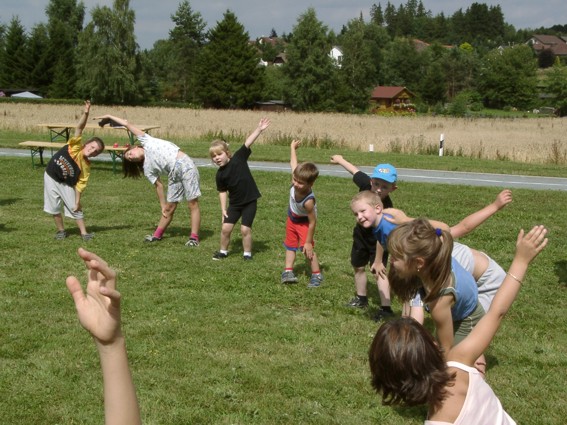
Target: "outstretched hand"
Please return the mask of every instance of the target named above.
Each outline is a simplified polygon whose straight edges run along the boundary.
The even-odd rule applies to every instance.
[[[512,202],[513,198],[512,197],[512,191],[508,189],[505,189],[498,194],[494,202],[495,204],[499,210],[503,208],[507,205]]]
[[[75,276],[69,276],[66,280],[67,287],[74,300],[79,322],[94,338],[98,344],[104,345],[113,343],[121,336],[120,317],[120,294],[116,289],[116,272],[110,268],[106,262],[95,254],[79,247],[78,254],[83,260],[87,268],[87,281],[86,293],[84,292],[80,282]]]
[[[262,118],[259,123],[258,126],[258,128],[261,130],[259,131],[263,131],[270,125],[271,121],[267,118]]]
[[[542,224],[534,227],[526,234],[524,234],[524,229],[520,230],[517,238],[515,258],[529,263],[544,249],[548,242],[547,234],[547,230]]]

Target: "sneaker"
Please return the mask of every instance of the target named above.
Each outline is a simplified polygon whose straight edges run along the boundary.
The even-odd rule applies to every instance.
[[[62,240],[66,238],[67,236],[67,234],[65,230],[61,230],[63,231],[57,231],[54,237],[54,239],[58,240]]]
[[[298,281],[297,277],[294,275],[293,271],[284,271],[281,276],[281,283],[284,284],[297,283]]]
[[[368,299],[363,299],[357,295],[356,295],[344,306],[348,307],[359,308],[364,308],[368,307]]]
[[[249,261],[253,259],[254,258],[250,255],[244,255],[243,258],[244,261]]]
[[[198,240],[194,238],[190,238],[185,244],[185,246],[192,247],[194,247],[199,246],[199,242]]]
[[[86,233],[81,235],[83,241],[88,241],[94,238],[94,233]]]
[[[148,243],[154,242],[161,241],[162,238],[159,238],[152,235],[146,235],[144,239],[144,242],[150,242]]]
[[[308,288],[312,288],[319,287],[321,284],[323,280],[323,276],[320,274],[316,274],[318,275],[313,275],[311,276],[309,284],[307,286]]]
[[[228,253],[224,253],[220,251],[218,251],[214,253],[212,257],[213,260],[220,260],[224,259],[228,257]]]
[[[373,315],[372,320],[376,322],[385,321],[390,319],[394,317],[394,312],[381,309],[380,309]]]

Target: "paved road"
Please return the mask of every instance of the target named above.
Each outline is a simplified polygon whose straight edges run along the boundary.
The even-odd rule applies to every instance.
[[[536,190],[552,190],[567,191],[567,178],[545,177],[479,173],[424,170],[416,169],[397,168],[399,181],[478,186],[487,186],[511,188],[522,188]],[[269,171],[289,172],[289,164],[283,163],[249,161],[250,169]],[[333,164],[317,164],[320,170],[320,175],[328,175],[348,178],[350,174],[341,167]],[[0,156],[7,156],[30,157],[29,151],[21,149],[0,149]],[[214,167],[209,159],[194,158],[196,164],[200,167]],[[110,161],[108,154],[102,154],[94,161]],[[373,167],[358,167],[369,175],[372,171]],[[49,158],[49,153],[45,152],[44,157]]]

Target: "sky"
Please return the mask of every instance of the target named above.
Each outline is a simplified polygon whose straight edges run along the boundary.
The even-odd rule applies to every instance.
[[[362,15],[365,20],[369,21],[369,10],[373,4],[381,4],[383,11],[388,0],[309,0],[235,0],[231,1],[213,0],[190,0],[189,4],[194,12],[199,12],[208,28],[213,28],[227,10],[231,10],[249,34],[251,39],[270,35],[272,28],[276,30],[276,34],[290,33],[300,17],[310,7],[314,8],[318,19],[329,28],[338,33],[347,22]],[[500,5],[506,22],[513,25],[517,29],[549,27],[556,24],[567,25],[567,7],[564,0],[548,0],[543,3],[531,0],[510,0],[490,1],[476,0],[477,3],[483,3],[492,6]],[[170,16],[176,12],[181,0],[130,0],[130,8],[136,12],[135,31],[138,43],[142,49],[150,49],[156,40],[168,38],[169,30],[174,26]],[[12,18],[17,16],[28,32],[35,24],[47,22],[45,10],[50,0],[3,0],[0,12],[0,23],[9,24]],[[448,17],[459,9],[465,10],[475,1],[449,0],[422,0],[424,7],[435,15],[442,12]],[[90,10],[96,6],[112,6],[113,0],[83,0],[87,12],[84,24],[90,22]],[[405,4],[408,0],[389,0],[395,7]]]

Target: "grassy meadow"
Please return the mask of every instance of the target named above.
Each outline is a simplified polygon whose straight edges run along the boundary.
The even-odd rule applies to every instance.
[[[321,176],[315,184],[319,213],[316,241],[325,281],[319,289],[307,289],[307,267],[301,258],[295,264],[301,282],[287,287],[278,283],[284,260],[283,240],[290,176],[285,173],[253,172],[263,195],[254,226],[254,261],[244,263],[238,231],[233,234],[230,257],[220,263],[210,259],[219,244],[220,216],[212,166],[201,168],[202,244],[196,248],[184,247],[189,226],[189,211],[181,205],[162,242],[146,245],[142,238],[153,230],[161,212],[152,186],[145,180],[126,180],[113,174],[109,163],[95,162],[83,203],[88,230],[96,232],[95,240],[83,243],[73,222],[65,220],[70,237],[62,241],[53,240],[54,220],[42,211],[43,168],[31,168],[29,158],[0,158],[2,189],[0,200],[0,259],[0,316],[0,424],[99,424],[103,422],[102,387],[96,350],[90,337],[81,329],[64,282],[70,273],[85,281],[85,269],[75,252],[82,245],[105,258],[119,273],[118,287],[123,296],[123,326],[144,424],[342,424],[423,424],[425,409],[395,409],[382,406],[370,386],[366,352],[378,325],[368,318],[376,310],[378,297],[375,286],[370,286],[371,305],[368,312],[353,311],[343,306],[353,294],[354,286],[349,257],[354,219],[347,205],[357,190],[349,179]],[[565,256],[567,192],[514,190],[514,202],[462,241],[487,252],[506,269],[512,260],[517,231],[540,223],[548,226],[550,243],[528,271],[521,293],[488,352],[488,380],[508,412],[520,424],[564,424],[567,411],[565,401],[566,339],[564,301],[567,284],[567,260]],[[422,215],[453,223],[492,201],[501,189],[477,187],[402,183],[393,196],[394,204],[414,216]],[[161,123],[160,136],[173,138],[173,131],[182,131],[185,120],[165,115],[133,116],[128,109],[128,119],[148,124]],[[38,131],[33,124],[43,121],[75,120],[73,107],[69,116],[40,116],[41,108],[35,105],[23,128],[4,130],[2,134],[26,134]],[[242,113],[242,122],[233,131],[248,132],[257,123],[258,113]],[[285,115],[274,115],[272,133],[293,131],[280,124]],[[566,124],[560,120],[532,120],[548,129]],[[207,111],[190,111],[191,123],[203,121]],[[299,160],[318,155],[315,149],[299,150]],[[233,128],[218,115],[218,131]],[[282,146],[274,155],[283,156],[289,149]],[[449,168],[457,158],[443,158]],[[353,117],[353,125],[370,117]]]
[[[91,110],[91,118],[108,112],[126,118],[131,122],[142,125],[157,124],[160,128],[152,131],[152,135],[177,142],[193,157],[206,156],[206,149],[212,138],[221,136],[231,141],[244,139],[257,124],[261,116],[271,117],[272,124],[259,141],[256,159],[286,159],[288,154],[287,149],[277,158],[278,150],[274,146],[288,146],[291,138],[301,138],[307,145],[321,149],[338,149],[367,154],[371,144],[377,154],[390,154],[395,165],[411,167],[452,169],[448,167],[477,168],[479,160],[489,160],[496,163],[531,164],[534,168],[564,166],[567,162],[567,120],[558,118],[458,118],[425,116],[407,117],[386,117],[324,113],[308,114],[290,112],[282,113],[267,113],[256,111],[199,110],[149,107],[107,107],[94,104]],[[0,147],[16,147],[21,140],[47,140],[47,131],[36,125],[42,123],[76,123],[83,109],[76,105],[57,105],[2,102],[0,106]],[[445,154],[457,158],[447,163],[431,160],[431,156],[437,156],[441,134],[445,142]],[[108,142],[119,138],[115,130],[102,129],[93,131]],[[521,173],[525,166],[515,165],[508,167]],[[425,160],[415,163],[416,154]],[[530,175],[533,170],[525,169]]]

